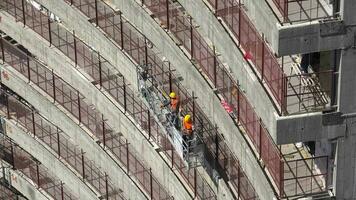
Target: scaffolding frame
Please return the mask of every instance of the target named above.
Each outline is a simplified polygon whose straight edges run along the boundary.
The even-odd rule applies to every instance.
[[[11,165],[13,169],[20,172],[28,178],[32,182],[31,184],[35,185],[38,189],[42,189],[50,196],[55,199],[72,200],[79,199],[71,194],[70,190],[64,185],[64,183],[48,172],[48,169],[35,159],[28,153],[22,149],[8,137],[2,134],[1,133],[0,140],[0,145],[1,149],[0,154],[0,158],[4,161]]]
[[[1,45],[3,54],[1,59],[15,69],[20,73],[27,78],[28,81],[33,83],[51,97],[53,101],[58,103],[78,120],[78,122],[88,128],[102,143],[104,148],[107,147],[121,162],[126,168],[126,172],[131,178],[130,173],[134,176],[139,185],[154,199],[170,199],[169,195],[162,187],[153,175],[151,171],[137,158],[137,153],[123,137],[114,132],[112,128],[106,123],[106,119],[91,106],[84,101],[84,96],[77,90],[63,80],[52,71],[46,68],[43,64],[22,52],[17,48],[12,46],[5,40],[1,38]],[[84,153],[78,151],[67,157],[75,159],[75,163],[82,163],[82,165],[74,164],[74,168],[78,169],[86,180],[95,180],[95,178],[88,178],[91,174],[88,172],[96,173],[91,165],[84,165]],[[101,173],[100,178],[106,177],[106,175]],[[96,188],[102,192],[103,187]],[[36,130],[33,128],[35,134],[36,136]],[[104,185],[101,181],[99,185]],[[108,189],[112,188],[111,185]]]

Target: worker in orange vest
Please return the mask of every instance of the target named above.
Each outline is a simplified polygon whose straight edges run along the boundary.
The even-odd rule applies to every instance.
[[[171,116],[171,121],[177,129],[179,127],[178,118],[179,111],[180,107],[180,101],[178,96],[175,92],[171,92],[169,96],[170,98],[170,99],[167,103],[162,105],[161,107],[170,106]]]
[[[184,116],[183,121],[183,129],[182,136],[184,143],[183,141],[184,150],[185,148],[184,155],[185,156],[188,151],[188,150],[190,146],[190,142],[188,142],[192,139],[193,133],[193,123],[190,115],[188,114]]]

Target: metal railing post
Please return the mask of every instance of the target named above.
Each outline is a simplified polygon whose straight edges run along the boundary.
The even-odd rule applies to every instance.
[[[153,200],[153,182],[152,169],[151,168],[149,169],[150,175],[150,196],[151,200]]]
[[[124,99],[124,110],[126,114],[127,108],[127,101],[126,97],[127,99],[126,89],[125,78],[123,77],[122,76],[123,80],[123,85]]]
[[[97,0],[95,0],[94,5],[95,3],[95,17],[96,19],[95,18],[96,24],[97,27],[98,25],[98,9]]]
[[[39,165],[37,161],[36,163],[36,170],[37,180],[37,184],[39,188],[40,186],[40,182],[39,169]]]
[[[215,154],[215,158],[216,156],[215,161],[215,165],[217,166],[219,162],[219,141],[217,129],[217,125],[215,125],[215,132],[216,130],[215,135],[215,147],[216,145]]]
[[[261,81],[263,81],[264,77],[264,73],[265,59],[265,47],[264,40],[262,40],[262,64],[261,69],[262,67],[261,72]]]
[[[56,101],[56,92],[55,81],[55,77],[53,69],[52,70],[52,77],[53,91],[53,99],[55,103]]]
[[[76,68],[78,64],[77,51],[77,44],[76,40],[75,31],[73,31],[74,45],[75,60],[75,66]]]
[[[144,39],[145,43],[145,45],[144,49],[145,53],[145,62],[147,68],[148,62],[148,54],[147,43],[147,39],[148,38],[144,37],[145,41]]]
[[[197,196],[197,175],[196,168],[194,168],[194,198],[198,197]]]
[[[151,137],[151,118],[150,111],[148,108],[148,130],[149,138],[148,139],[152,138]]]
[[[171,29],[170,28],[170,24],[169,9],[169,0],[166,0],[166,9],[167,7],[166,13],[167,19],[166,17],[167,21],[167,30]]]
[[[121,38],[121,47],[123,51],[124,48],[124,38],[123,33],[124,35],[123,26],[122,14],[120,11],[120,26],[121,36],[120,34]]]
[[[174,166],[174,149],[173,145],[169,144],[171,145],[171,153],[172,157],[171,162],[171,168],[175,167]]]
[[[98,62],[99,66],[99,83],[101,89],[102,86],[102,72],[101,57],[99,51],[98,54],[98,58],[99,64]]]
[[[61,200],[64,200],[64,194],[63,183],[61,180]]]
[[[102,115],[102,129],[103,139],[103,143],[104,149],[106,146],[106,140],[105,127],[105,123],[103,113]]]
[[[28,75],[27,73],[28,77],[28,84],[30,81],[30,77],[31,79],[30,74],[30,69],[29,58],[27,55],[26,60],[27,69]]]
[[[15,162],[14,151],[12,143],[10,147],[11,155],[11,160],[12,158],[11,162],[13,163],[11,163],[13,167],[14,171],[16,169]]]
[[[77,101],[78,105],[78,115],[79,123],[81,123],[81,109],[80,96],[79,92],[77,89],[77,93],[78,103]]]
[[[260,117],[259,122],[259,134],[260,132],[259,139],[259,155],[261,160],[262,156],[262,120]]]
[[[213,46],[214,58],[213,56],[214,64],[214,69],[213,67],[214,73],[214,77],[213,75],[214,79],[214,87],[217,88],[217,64],[216,51],[215,46]]]
[[[241,178],[240,174],[241,172],[240,167],[240,163],[237,164],[239,164],[237,170],[238,168],[238,173],[237,177],[238,181],[238,187],[237,185],[238,191],[238,198],[236,199],[240,199],[241,189],[241,185],[240,176]]]
[[[4,65],[5,62],[5,56],[4,49],[3,38],[1,35],[0,40],[1,50],[3,62]]]
[[[126,157],[127,165],[127,174],[129,174],[129,144],[127,140],[126,141],[126,149],[127,153],[126,151],[127,155],[127,159]]]
[[[215,15],[217,16],[218,2],[218,0],[215,0]]]
[[[60,137],[58,127],[57,128],[57,144],[58,148],[57,146],[58,150],[58,155],[60,158],[61,154],[60,141]]]
[[[109,196],[108,185],[108,176],[105,172],[105,188],[106,196],[106,200],[109,200]]]
[[[168,62],[169,76],[169,92],[173,91],[172,90],[172,76],[170,62]]]
[[[6,95],[6,102],[7,114],[7,118],[10,119],[11,119],[10,116],[9,103],[9,98],[8,94],[4,94]]]
[[[51,27],[51,21],[49,17],[48,19],[48,23],[49,33],[49,37],[50,47],[52,44],[52,40]]]
[[[242,11],[241,7],[241,3],[240,0],[239,0],[238,11],[238,17],[239,21],[238,24],[238,40],[240,47],[241,45],[241,9]]]
[[[193,34],[193,30],[192,17],[189,17],[190,23],[190,31],[191,45],[191,53],[190,51],[191,55],[191,59],[193,60],[194,58],[193,54],[194,52]]]
[[[25,11],[25,5],[24,1],[26,0],[22,0],[22,9],[23,21],[24,27],[26,24]]]
[[[81,153],[82,167],[83,180],[85,180],[85,170],[84,157],[84,153],[82,149],[81,148]]]
[[[33,133],[35,137],[36,135],[35,121],[34,113],[33,110],[31,114],[32,118],[32,127],[33,125],[32,129],[33,127]]]
[[[193,125],[197,124],[196,123],[195,116],[196,107],[195,109],[195,99],[194,92],[192,92],[192,107],[193,121]]]
[[[241,105],[240,102],[241,104],[241,100],[240,97],[241,99],[240,92],[241,92],[239,88],[237,88],[237,122],[240,122],[240,109]]]

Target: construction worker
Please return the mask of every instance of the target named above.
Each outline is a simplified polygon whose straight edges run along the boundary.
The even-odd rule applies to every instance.
[[[170,107],[169,106],[171,113],[171,120],[170,120],[174,125],[177,129],[179,128],[178,117],[180,107],[180,103],[179,98],[174,91],[169,94],[170,100],[166,103],[164,104],[160,107],[165,107],[169,105]]]
[[[190,142],[188,142],[192,139],[193,133],[193,123],[190,115],[188,114],[184,116],[183,120],[183,124],[182,139],[183,137],[184,156],[184,158],[187,152],[188,154],[188,150],[190,146]]]

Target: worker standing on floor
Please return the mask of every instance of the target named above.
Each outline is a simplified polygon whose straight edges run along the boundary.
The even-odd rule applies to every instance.
[[[161,107],[170,106],[171,116],[170,120],[174,125],[177,129],[179,128],[178,117],[179,116],[180,102],[178,95],[177,96],[175,92],[171,92],[169,96],[170,98],[170,100],[166,103],[161,106]]]
[[[183,129],[182,133],[183,143],[184,149],[186,149],[185,153],[187,153],[190,146],[190,140],[192,140],[193,134],[193,123],[190,115],[188,113],[183,119]]]

